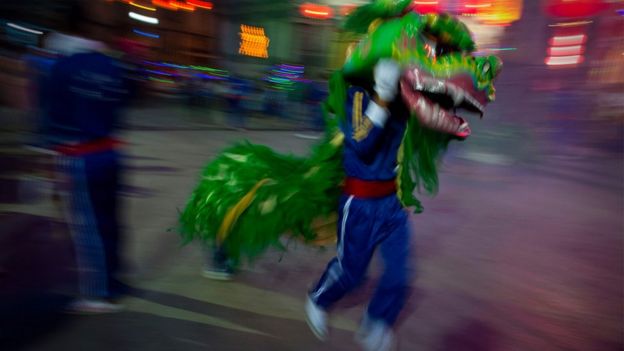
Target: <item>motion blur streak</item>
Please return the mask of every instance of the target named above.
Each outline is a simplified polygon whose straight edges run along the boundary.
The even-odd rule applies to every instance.
[[[252,350],[265,351],[359,350],[352,339],[361,314],[359,295],[337,307],[341,318],[331,319],[331,338],[321,347],[308,330],[302,308],[311,277],[318,276],[335,249],[317,250],[293,241],[283,240],[286,251],[276,250],[248,264],[227,283],[202,278],[203,268],[211,262],[212,247],[180,245],[177,220],[204,165],[232,143],[248,140],[287,154],[303,155],[324,136],[324,104],[332,72],[343,67],[348,51],[356,47],[357,36],[341,32],[342,20],[367,0],[53,0],[1,0],[0,5],[0,350]],[[405,316],[400,316],[399,350],[470,351],[610,351],[623,350],[624,251],[624,0],[425,0],[412,2],[412,11],[422,14],[447,12],[461,20],[470,30],[477,45],[475,56],[500,56],[504,66],[496,83],[496,101],[489,105],[482,122],[472,117],[470,139],[451,144],[440,165],[440,189],[435,198],[422,198],[425,212],[410,218],[413,255],[422,269],[413,273]],[[451,45],[429,45],[430,57],[443,62],[456,49]],[[378,279],[381,267],[373,263],[360,291],[365,296]],[[280,207],[280,197],[249,209]],[[77,316],[68,311],[108,316]]]

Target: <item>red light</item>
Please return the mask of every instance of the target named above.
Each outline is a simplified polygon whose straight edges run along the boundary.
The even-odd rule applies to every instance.
[[[332,8],[328,6],[320,5],[309,3],[305,3],[300,6],[300,13],[305,17],[317,19],[328,19],[333,16],[333,12]]]
[[[481,0],[465,0],[467,1],[462,1],[462,5],[459,9],[459,14],[462,15],[475,16],[477,15],[479,10],[480,10]]]
[[[346,4],[348,5],[343,5],[340,10],[340,14],[343,16],[348,16],[357,6],[353,4]]]
[[[573,55],[571,56],[564,56],[548,57],[545,61],[546,65],[552,66],[575,65],[579,64],[579,63],[583,62],[583,58],[584,59],[582,55]]]
[[[548,55],[551,56],[566,56],[579,55],[583,53],[584,49],[582,45],[575,45],[573,46],[562,46],[550,47],[548,50]]]
[[[163,0],[152,0],[152,4],[159,7],[171,10],[177,10],[177,7],[171,5],[169,1]]]
[[[565,17],[569,18],[576,17],[589,17],[597,14],[607,8],[609,6],[602,0],[550,0],[546,7],[546,12],[554,17]]]
[[[169,1],[170,5],[176,8],[181,9],[187,11],[194,11],[195,9],[195,7],[193,5],[176,1]]]
[[[440,11],[439,5],[439,1],[423,0],[422,1],[418,0],[419,1],[413,1],[412,5],[414,10],[418,13],[420,14],[437,13]]]
[[[213,4],[211,2],[199,0],[187,0],[186,2],[191,5],[196,7],[205,9],[210,10],[214,9],[213,8]]]
[[[565,46],[580,45],[584,43],[586,39],[586,35],[584,34],[577,34],[579,35],[559,36],[555,36],[551,38],[549,42],[551,46]]]

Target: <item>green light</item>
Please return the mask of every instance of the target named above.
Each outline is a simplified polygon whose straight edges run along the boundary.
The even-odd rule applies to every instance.
[[[162,83],[174,84],[175,82],[172,80],[162,79],[153,77],[149,77],[149,80]]]
[[[217,69],[209,67],[202,66],[196,65],[191,65],[190,68],[195,69],[200,71],[204,71],[212,73],[214,75],[225,77],[229,76],[228,72],[224,70]]]

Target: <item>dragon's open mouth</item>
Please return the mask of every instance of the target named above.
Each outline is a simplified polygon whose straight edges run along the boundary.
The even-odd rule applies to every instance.
[[[463,137],[470,135],[470,129],[466,120],[457,114],[476,113],[483,117],[487,97],[484,93],[476,90],[472,78],[467,74],[459,74],[448,79],[437,78],[422,69],[416,67],[406,70],[401,79],[401,90],[403,98],[411,112],[417,116],[421,122],[431,129]]]

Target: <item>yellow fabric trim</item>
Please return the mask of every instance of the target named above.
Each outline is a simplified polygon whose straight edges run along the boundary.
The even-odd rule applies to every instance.
[[[356,92],[353,100],[352,111],[352,128],[354,132],[357,131],[360,126],[362,119],[362,114],[361,110],[363,98],[363,93],[361,92]]]
[[[257,191],[260,187],[271,180],[267,178],[259,181],[250,189],[248,193],[243,196],[236,204],[229,209],[225,216],[217,233],[216,240],[219,244],[223,242],[230,233],[232,228],[238,219],[241,215],[249,206],[254,199]]]
[[[397,159],[398,167],[396,180],[397,184],[397,196],[403,207],[405,207],[405,203],[403,201],[403,196],[401,182],[401,177],[404,165],[404,145],[405,135],[404,135],[398,150]],[[405,133],[407,133],[408,129],[409,128],[406,128]]]
[[[379,18],[378,18],[371,22],[370,24],[367,31],[367,34],[371,34],[373,32],[383,23],[383,19]]]
[[[371,121],[367,118],[364,118],[363,121],[358,129],[354,133],[353,138],[358,142],[366,138],[369,134],[372,129],[373,125]]]
[[[361,92],[356,92],[353,103],[352,110],[352,127],[353,131],[352,138],[358,142],[366,138],[370,132],[373,126],[371,121],[367,117],[363,116],[362,109],[362,105],[364,94]]]
[[[337,132],[331,141],[330,140],[331,145],[337,147],[341,146],[344,140],[345,135],[341,132]]]

